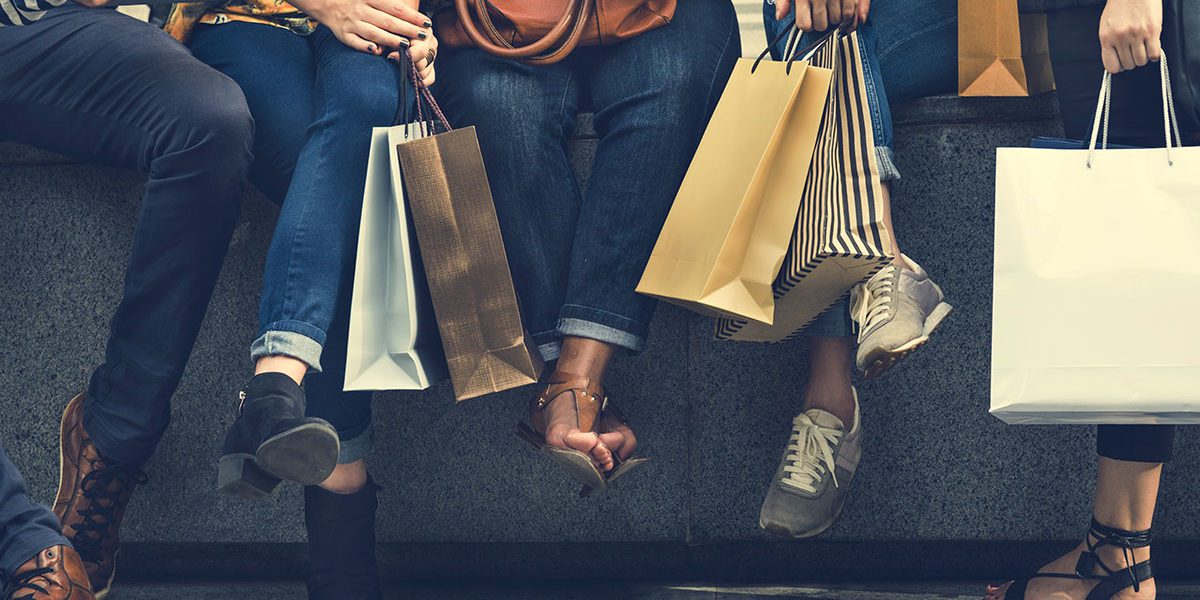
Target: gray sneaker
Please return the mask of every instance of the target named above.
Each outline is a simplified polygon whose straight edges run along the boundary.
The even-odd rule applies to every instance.
[[[923,269],[908,257],[903,257],[914,269],[910,270],[890,265],[879,272],[866,282],[855,287],[851,295],[851,315],[858,327],[858,340],[857,365],[867,378],[879,376],[927,342],[929,337],[953,308],[945,302],[941,288],[932,281]]]
[[[861,432],[857,391],[852,389],[855,403],[854,421],[848,433],[840,419],[821,409],[810,409],[794,418],[791,436],[761,509],[759,526],[768,532],[796,539],[808,538],[822,533],[834,524],[840,515],[861,457]]]

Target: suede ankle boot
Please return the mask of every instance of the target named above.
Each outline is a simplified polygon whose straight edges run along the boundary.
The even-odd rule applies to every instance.
[[[305,487],[305,521],[308,534],[310,572],[307,582],[308,600],[378,600],[382,598],[376,555],[376,514],[378,506],[377,493],[380,488],[369,477],[366,486],[351,494],[338,494],[316,486]]]

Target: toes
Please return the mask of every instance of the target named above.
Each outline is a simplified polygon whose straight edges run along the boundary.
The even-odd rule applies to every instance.
[[[631,449],[626,449],[626,437],[622,432],[613,432],[603,433],[599,435],[599,441],[610,450],[612,454],[624,460],[632,453]]]

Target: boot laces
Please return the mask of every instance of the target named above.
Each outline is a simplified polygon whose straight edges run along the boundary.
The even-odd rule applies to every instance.
[[[14,575],[9,575],[0,570],[0,600],[35,600],[35,594],[49,595],[49,590],[37,581],[56,571],[51,566],[35,569]],[[21,595],[16,595],[20,592],[28,592]]]
[[[83,520],[75,526],[75,533],[71,540],[82,561],[101,564],[104,559],[102,551],[104,541],[108,539],[123,497],[137,485],[146,483],[148,478],[140,469],[123,465],[108,465],[100,460],[92,460],[93,470],[81,482],[82,495],[89,500],[84,508],[76,511]]]
[[[836,429],[823,427],[814,422],[808,414],[800,414],[793,419],[793,431],[786,450],[785,464],[783,468],[782,484],[810,493],[815,493],[817,484],[827,471],[832,477],[834,485],[838,486],[835,469],[835,460],[832,447],[841,439],[843,432]]]

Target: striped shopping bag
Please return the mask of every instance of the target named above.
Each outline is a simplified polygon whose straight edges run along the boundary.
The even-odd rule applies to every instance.
[[[812,65],[833,69],[833,81],[790,246],[782,268],[773,285],[775,317],[772,325],[735,318],[718,319],[715,336],[722,340],[780,342],[800,334],[806,326],[848,294],[855,285],[866,280],[891,261],[891,234],[883,223],[882,187],[876,159],[872,124],[857,33],[845,35],[836,32],[828,36],[805,57]]]

